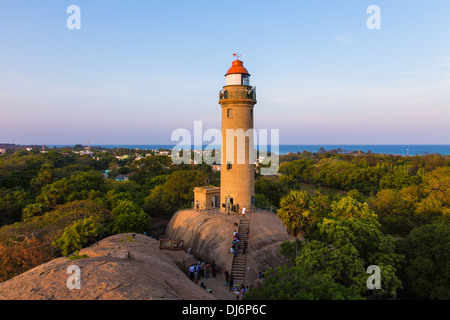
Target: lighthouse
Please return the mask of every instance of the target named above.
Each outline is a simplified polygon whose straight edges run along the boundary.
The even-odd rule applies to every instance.
[[[236,58],[225,75],[225,85],[219,94],[219,101],[222,111],[222,118],[221,169],[220,192],[220,208],[222,212],[233,213],[241,213],[244,207],[247,212],[251,212],[255,204],[254,177],[254,147],[253,142],[254,114],[253,110],[256,103],[256,89],[250,85],[250,75],[243,62],[238,54],[233,54]]]

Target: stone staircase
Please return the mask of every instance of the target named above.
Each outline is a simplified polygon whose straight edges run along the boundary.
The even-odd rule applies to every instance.
[[[239,284],[245,283],[246,265],[246,256],[243,252],[244,246],[244,242],[247,241],[247,252],[249,243],[248,238],[246,235],[247,229],[250,229],[250,218],[240,218],[239,228],[237,232],[240,238],[240,242],[238,254],[233,258],[232,267],[231,273],[232,272],[234,276],[234,283]]]

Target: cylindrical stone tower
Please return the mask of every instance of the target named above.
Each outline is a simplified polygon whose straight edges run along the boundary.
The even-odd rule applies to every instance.
[[[223,212],[231,212],[241,213],[245,206],[247,212],[252,212],[255,203],[254,180],[254,156],[253,133],[253,108],[256,103],[256,89],[250,85],[250,75],[240,59],[236,59],[232,64],[226,75],[226,84],[220,92],[219,103],[222,108],[222,131],[221,164],[220,207]]]

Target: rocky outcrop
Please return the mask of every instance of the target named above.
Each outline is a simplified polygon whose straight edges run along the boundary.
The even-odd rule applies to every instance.
[[[0,299],[12,299],[31,300],[40,299],[49,300],[53,299],[70,300],[94,300],[98,299],[111,300],[118,300],[129,299],[136,300],[149,299],[158,300],[191,299],[196,300],[215,299],[215,297],[190,281],[180,267],[191,263],[193,258],[184,252],[168,253],[159,249],[159,241],[146,236],[137,234],[121,234],[109,237],[91,246],[80,251],[79,256],[86,254],[88,258],[72,260],[62,257],[41,265],[0,284]],[[76,266],[80,268],[80,289],[69,289],[66,282],[73,273],[67,273],[69,266]]]
[[[183,299],[194,300],[217,299],[234,299],[233,293],[229,293],[223,284],[222,275],[224,270],[230,271],[233,258],[229,252],[234,230],[238,230],[239,216],[206,211],[183,210],[176,213],[167,226],[165,238],[185,240],[185,249],[190,249],[191,255],[183,251],[160,250],[158,240],[139,234],[126,234],[114,235],[80,251],[79,256],[87,255],[87,258],[71,260],[61,257],[39,266],[0,284],[0,299],[13,300],[97,300],[139,300],[143,299],[166,300]],[[247,259],[247,272],[245,280],[246,285],[250,285],[258,276],[258,272],[290,262],[279,254],[279,247],[282,241],[291,239],[286,233],[285,228],[273,213],[250,213],[250,234]],[[187,276],[185,271],[197,259],[210,262],[215,261],[219,269],[217,278],[203,279],[208,287],[213,289],[215,296],[196,285]],[[72,265],[80,270],[80,289],[70,289],[67,284],[68,279],[74,275],[70,269]]]
[[[185,241],[185,248],[190,248],[193,255],[199,259],[211,262],[214,260],[219,268],[218,272],[222,273],[226,270],[231,271],[233,257],[230,252],[231,242],[233,238],[233,231],[238,229],[239,215],[229,215],[211,211],[182,210],[177,212],[172,218],[166,229],[165,238]],[[273,213],[265,212],[246,214],[250,219],[250,233],[247,260],[247,273],[245,282],[249,284],[258,278],[259,272],[274,267],[291,264],[289,260],[279,254],[281,241],[294,240],[286,232],[286,228]]]

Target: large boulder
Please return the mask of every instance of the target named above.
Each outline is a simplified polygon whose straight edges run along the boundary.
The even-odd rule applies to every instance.
[[[212,295],[193,283],[166,252],[159,249],[159,241],[139,234],[122,234],[109,237],[91,246],[80,251],[79,255],[87,254],[88,258],[72,260],[62,257],[41,265],[0,284],[0,299],[19,299],[32,300],[36,299],[89,300],[103,299],[108,300],[116,300],[129,299],[136,300],[147,299],[160,300],[191,299],[195,300],[214,299],[216,298]],[[67,273],[69,266],[76,266],[80,268],[80,274],[81,284],[80,289],[69,289],[67,281],[71,274]],[[191,257],[182,251],[176,254],[179,263],[187,263]]]
[[[189,209],[178,211],[171,219],[166,229],[165,238],[175,240],[184,240],[186,248],[198,259],[210,262],[215,261],[218,267],[218,272],[231,271],[233,257],[230,250],[234,230],[238,230],[239,221],[241,217],[237,214],[227,214],[211,211],[198,211]],[[279,254],[281,242],[295,239],[288,235],[284,226],[274,213],[266,212],[246,214],[250,219],[250,234],[248,246],[246,283],[251,283],[258,278],[259,272],[274,267],[291,264],[289,260]]]

